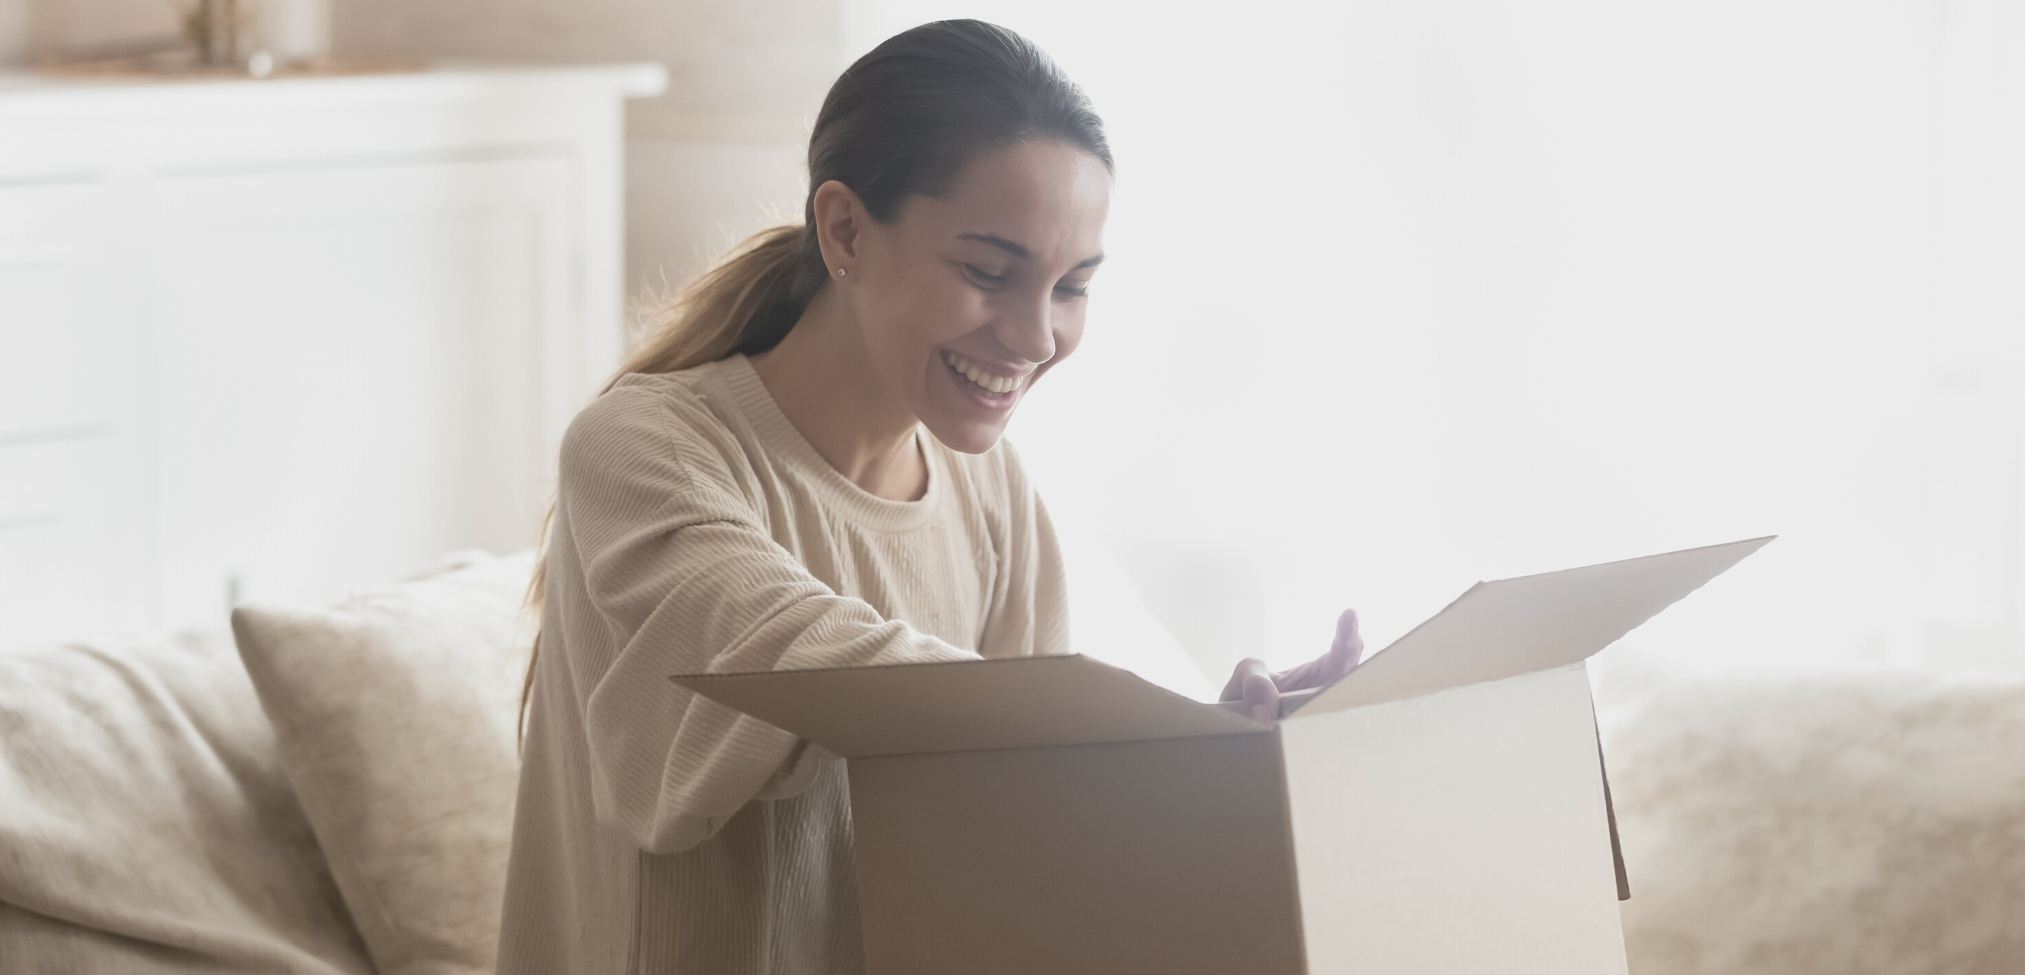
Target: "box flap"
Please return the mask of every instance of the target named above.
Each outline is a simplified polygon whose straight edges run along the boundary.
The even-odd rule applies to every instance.
[[[1628,878],[1615,816],[1599,726],[1597,730],[1598,753],[1608,827],[1611,841],[1618,896],[1619,901],[1631,899]],[[1308,688],[1282,693],[1279,697],[1279,714],[1283,717],[1297,710],[1316,695],[1320,689]],[[1219,702],[1217,706],[1234,710],[1244,709],[1243,701]],[[1595,719],[1594,704],[1592,700],[1592,723]]]
[[[1186,698],[1122,668],[1079,654],[867,666],[671,676],[675,683],[817,743],[844,757],[1160,739],[1269,731],[1271,726]]]
[[[1407,698],[1463,685],[1506,678],[1584,660],[1778,536],[1769,536],[1475,584],[1439,612],[1295,709],[1288,718]]]

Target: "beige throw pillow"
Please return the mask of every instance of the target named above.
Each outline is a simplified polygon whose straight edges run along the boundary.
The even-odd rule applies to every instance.
[[[384,975],[492,971],[518,773],[514,734],[516,710],[536,622],[520,608],[535,556],[532,549],[499,558],[468,556],[452,570],[358,594],[326,608],[242,605],[230,616],[239,651],[278,738],[280,758],[375,964]]]
[[[65,643],[0,650],[0,972],[147,975],[178,973],[365,975],[373,970],[281,765],[274,735],[223,626],[211,626],[125,643]]]

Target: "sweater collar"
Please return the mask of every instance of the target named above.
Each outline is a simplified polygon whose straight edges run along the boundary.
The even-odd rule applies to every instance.
[[[933,519],[949,489],[949,471],[940,443],[917,422],[912,437],[928,468],[928,485],[922,498],[911,501],[897,501],[870,493],[835,469],[790,421],[763,382],[746,354],[735,353],[712,364],[735,406],[753,428],[766,449],[804,475],[835,506],[839,514],[864,527],[888,531],[915,528]]]

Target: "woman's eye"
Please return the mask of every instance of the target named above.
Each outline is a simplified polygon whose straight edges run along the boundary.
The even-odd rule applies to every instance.
[[[1005,283],[1008,279],[1009,275],[992,274],[981,270],[974,265],[964,264],[963,267],[968,274],[988,285],[996,286]],[[1086,297],[1088,293],[1087,286],[1080,287],[1070,286],[1061,286],[1056,289],[1058,294],[1074,298]]]
[[[1002,284],[1007,278],[1003,275],[994,275],[980,270],[974,266],[966,264],[964,266],[969,273],[988,284]]]

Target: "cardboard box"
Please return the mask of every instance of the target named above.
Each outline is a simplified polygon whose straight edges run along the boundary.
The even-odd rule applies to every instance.
[[[809,739],[848,760],[863,935],[870,975],[1273,973],[1622,975],[1627,971],[1617,901],[1629,894],[1609,801],[1585,660],[1777,536],[1763,537],[1478,584],[1326,689],[1291,697],[1278,722],[1257,722],[1235,706],[1193,701],[1084,654],[831,669],[674,675],[674,682]]]

